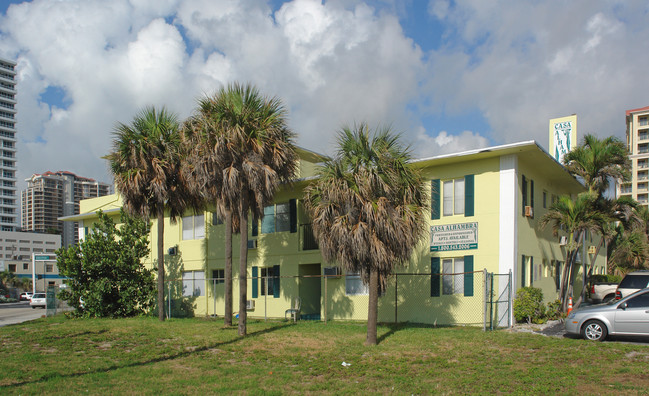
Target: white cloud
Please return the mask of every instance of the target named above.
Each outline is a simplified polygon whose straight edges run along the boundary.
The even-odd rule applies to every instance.
[[[450,134],[446,131],[441,131],[434,137],[422,127],[418,128],[415,143],[413,144],[415,157],[420,158],[425,158],[440,155],[466,151],[468,150],[481,148],[490,146],[488,139],[475,132],[469,131],[464,131],[459,134],[455,135]]]

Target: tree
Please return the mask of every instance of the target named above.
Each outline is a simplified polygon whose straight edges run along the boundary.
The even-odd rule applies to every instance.
[[[199,141],[194,147],[195,152],[210,158],[192,159],[194,175],[201,185],[208,187],[207,196],[218,199],[217,209],[225,212],[227,224],[230,213],[239,217],[236,222],[233,218],[231,227],[226,224],[226,231],[239,228],[241,233],[239,273],[239,313],[238,334],[243,337],[247,331],[247,263],[248,217],[251,212],[253,221],[262,218],[264,206],[271,204],[279,183],[288,183],[295,175],[298,159],[293,142],[294,135],[287,126],[286,111],[280,99],[262,96],[254,86],[235,83],[220,89],[215,96],[201,100],[197,117],[190,121],[194,135]],[[226,250],[231,243],[226,240]]]
[[[571,151],[564,156],[564,163],[569,172],[582,178],[587,188],[591,191],[596,193],[598,197],[602,197],[604,191],[608,188],[610,180],[627,180],[630,176],[630,162],[626,148],[623,142],[614,137],[610,137],[600,140],[591,134],[584,136],[582,144]]]
[[[346,127],[339,132],[337,155],[318,171],[318,177],[305,191],[305,204],[313,223],[312,227],[324,259],[329,262],[336,262],[349,272],[358,272],[369,289],[368,318],[366,345],[377,344],[378,293],[383,290],[394,268],[408,261],[416,244],[420,242],[426,230],[427,193],[421,174],[409,164],[411,157],[409,151],[399,143],[398,138],[390,129],[370,130],[367,124],[363,123],[351,129]]]
[[[130,125],[119,123],[114,130],[113,150],[107,157],[117,190],[122,196],[125,210],[130,214],[147,219],[151,217],[157,218],[157,240],[158,276],[157,280],[158,296],[158,315],[160,322],[165,320],[164,307],[164,224],[165,210],[169,213],[170,219],[173,223],[192,203],[180,175],[180,137],[177,117],[164,108],[157,110],[153,107],[147,107],[137,114]]]
[[[574,267],[579,249],[582,245],[582,237],[586,231],[594,233],[601,229],[601,224],[612,221],[609,216],[596,209],[595,203],[597,199],[596,192],[585,192],[577,195],[575,201],[569,196],[562,196],[551,206],[549,210],[541,219],[540,226],[542,230],[550,224],[554,235],[558,236],[559,230],[565,231],[568,235],[566,263],[563,269],[562,274],[560,293],[559,297],[562,303],[562,310],[566,312],[568,304],[568,298],[571,294],[574,281]]]
[[[93,225],[93,230],[81,243],[57,250],[57,264],[61,275],[68,277],[68,287],[60,291],[59,298],[67,301],[70,306],[74,307],[76,316],[95,317],[121,317],[132,316],[145,312],[152,306],[155,296],[154,270],[146,269],[141,260],[149,254],[148,241],[149,228],[147,222],[127,215],[121,211],[121,223],[118,228],[112,219],[102,212],[98,212],[99,221]]]

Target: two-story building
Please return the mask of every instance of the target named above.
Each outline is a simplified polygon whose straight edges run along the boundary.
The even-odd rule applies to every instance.
[[[519,288],[532,285],[542,289],[546,302],[556,299],[567,250],[560,237],[553,236],[551,228],[539,229],[540,220],[560,194],[574,196],[586,189],[534,141],[529,141],[416,160],[412,164],[422,171],[429,181],[431,190],[430,233],[421,241],[407,266],[395,270],[396,278],[380,296],[378,320],[434,324],[481,323],[486,315],[487,294],[512,296]],[[324,263],[310,228],[310,222],[302,201],[303,191],[315,174],[315,168],[325,157],[300,148],[301,167],[295,181],[277,192],[274,204],[265,208],[263,219],[251,223],[248,232],[248,293],[249,317],[281,318],[297,296],[301,299],[302,317],[316,319],[367,319],[368,293],[359,276],[335,269],[336,263]],[[197,215],[191,212],[174,224],[165,218],[165,264],[172,297],[182,294],[192,299],[197,315],[224,315],[224,273],[225,263],[224,226],[214,212],[207,211]],[[97,218],[95,212],[100,209],[109,214],[116,215],[121,205],[119,195],[114,195],[81,201],[81,214],[66,219],[79,222],[79,234],[84,236]],[[238,297],[238,257],[239,235],[233,235],[233,295]],[[156,262],[156,221],[152,219],[151,252],[146,264],[153,266]],[[603,248],[595,263],[594,273],[605,273],[606,261]],[[497,314],[499,323],[511,323],[511,309],[505,306]],[[574,294],[578,295],[581,289],[581,281],[576,281]],[[234,311],[239,308],[235,297]],[[589,238],[587,245],[595,245]],[[484,273],[501,275],[492,277]]]

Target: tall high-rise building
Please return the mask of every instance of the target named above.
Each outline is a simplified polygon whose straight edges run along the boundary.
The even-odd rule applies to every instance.
[[[69,216],[79,214],[79,202],[83,199],[98,197],[110,194],[110,185],[96,181],[92,179],[78,176],[70,172],[60,171],[56,172],[46,172],[42,174],[35,174],[27,180],[28,184],[27,190],[22,191],[22,227],[24,231],[59,233],[62,237],[62,246],[68,246],[78,241],[78,229],[76,223],[59,221],[60,217]]]
[[[622,183],[618,188],[618,196],[626,195],[630,196],[643,205],[649,205],[649,106],[626,111],[626,129],[627,147],[632,164],[632,177],[630,182]]]
[[[12,61],[0,58],[0,143],[1,147],[0,172],[0,231],[16,231],[18,223],[16,188],[16,108],[16,91],[15,70],[16,63]]]

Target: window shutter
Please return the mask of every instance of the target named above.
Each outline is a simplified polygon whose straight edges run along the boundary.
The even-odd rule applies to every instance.
[[[474,259],[473,255],[464,256],[464,296],[469,297],[474,295],[474,273],[473,275],[474,267]]]
[[[279,298],[280,294],[280,267],[279,265],[275,265],[274,267],[273,265],[273,275],[274,273],[273,282],[273,297],[275,298]]]
[[[252,228],[251,232],[251,236],[258,236],[258,221],[254,215],[252,218],[251,226]]]
[[[525,206],[527,206],[527,180],[525,176],[522,176],[522,215],[525,216]]]
[[[258,298],[258,267],[253,265],[252,270],[252,298]]]
[[[435,179],[431,181],[431,219],[435,220],[440,218],[440,179]]]
[[[289,202],[290,227],[290,232],[292,233],[296,233],[297,231],[297,203],[296,199],[290,199]]]
[[[525,281],[526,279],[526,259],[525,255],[522,255],[521,270],[521,287],[525,287],[526,285]]]
[[[533,219],[534,199],[534,181],[532,180],[530,180],[530,205],[532,209],[532,217]]]
[[[474,175],[466,175],[465,178],[465,217],[469,217],[474,216]]]
[[[441,277],[440,272],[440,257],[431,257],[431,297],[440,297],[440,281]]]

